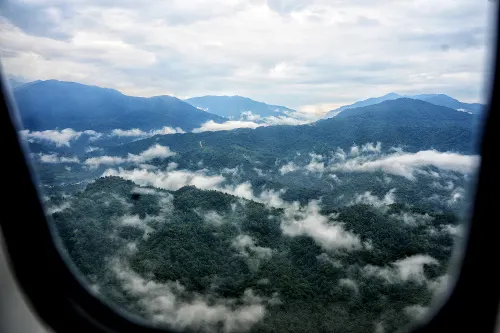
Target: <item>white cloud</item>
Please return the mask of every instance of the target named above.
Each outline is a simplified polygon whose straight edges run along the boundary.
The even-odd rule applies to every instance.
[[[186,330],[214,332],[221,330],[226,333],[235,332],[245,332],[249,330],[257,323],[263,320],[266,310],[265,306],[266,300],[255,295],[251,289],[246,289],[239,305],[234,305],[235,300],[210,297],[197,294],[189,301],[182,299],[186,292],[184,287],[178,282],[171,282],[161,283],[151,280],[147,280],[127,267],[123,267],[116,260],[112,266],[112,270],[120,281],[123,289],[138,299],[138,303],[146,312],[148,317],[155,322],[167,324],[172,328],[179,330]]]
[[[140,3],[88,0],[70,6],[57,2],[22,2],[22,8],[40,14],[21,17],[14,9],[10,21],[3,20],[0,31],[4,50],[9,51],[3,62],[8,72],[31,80],[53,78],[113,87],[133,95],[159,95],[167,93],[180,96],[191,96],[211,94],[243,95],[277,104],[287,99],[293,108],[306,107],[315,112],[325,112],[340,105],[371,96],[379,96],[394,90],[402,93],[423,92],[445,92],[460,99],[475,100],[480,98],[484,72],[488,74],[487,55],[490,35],[487,26],[494,27],[494,3],[485,1],[478,4],[467,0],[442,0],[437,7],[429,0],[416,2],[400,1],[375,2],[314,0],[292,8],[284,1],[170,1],[164,4],[149,0]]]
[[[180,127],[174,128],[165,126],[160,129],[148,131],[147,132],[137,128],[132,129],[128,130],[116,129],[112,130],[111,134],[112,136],[127,137],[143,137],[141,138],[150,137],[156,135],[164,135],[180,133],[186,133]]]
[[[280,167],[279,172],[280,170],[281,175],[283,175],[287,173],[296,171],[299,168],[292,162],[290,162]]]
[[[154,229],[148,224],[152,221],[156,221],[158,219],[157,218],[146,216],[146,218],[145,219],[141,219],[138,215],[125,215],[121,217],[120,216],[118,223],[124,226],[127,226],[134,227],[143,231],[144,233],[144,238],[147,239],[148,235],[154,231]]]
[[[96,151],[101,151],[102,149],[102,148],[90,146],[86,147],[85,146],[85,151],[86,153],[90,153]]]
[[[75,140],[79,138],[83,135],[88,135],[91,139],[95,139],[100,138],[101,134],[91,130],[81,131],[76,131],[70,128],[68,128],[61,130],[53,130],[35,131],[23,130],[19,132],[22,137],[31,142],[36,141],[49,142],[54,144],[59,147],[64,146],[70,147],[70,142]]]
[[[273,250],[271,248],[263,247],[256,245],[256,241],[252,237],[248,235],[239,235],[233,240],[232,245],[242,256],[247,257],[256,257],[260,259],[264,259],[272,257]]]
[[[429,310],[429,308],[421,305],[419,304],[415,304],[413,305],[407,306],[403,309],[406,314],[411,317],[418,320],[423,318],[427,313]]]
[[[389,266],[383,267],[368,265],[363,268],[363,272],[368,275],[380,277],[390,283],[397,283],[403,281],[413,281],[419,283],[427,282],[424,272],[424,265],[439,265],[439,262],[434,258],[427,255],[418,254],[420,255],[415,255],[398,260],[394,262]]]
[[[177,190],[184,186],[195,186],[200,189],[212,189],[218,186],[225,181],[224,177],[219,175],[213,176],[205,175],[203,171],[199,171],[193,172],[185,170],[173,170],[169,172],[155,171],[151,171],[144,169],[125,170],[121,168],[117,170],[113,169],[109,169],[104,172],[102,176],[117,176],[129,180],[131,180],[140,185],[157,187],[169,190]]]
[[[142,187],[135,187],[132,191],[133,194],[150,195],[157,195],[159,192],[154,189],[150,188]]]
[[[152,160],[156,158],[165,158],[177,155],[176,153],[171,151],[168,146],[163,146],[159,144],[155,144],[142,152],[138,155],[132,154],[129,153],[126,158],[114,156],[101,156],[89,158],[83,163],[91,168],[96,168],[102,165],[116,165],[124,163],[143,163]]]
[[[311,159],[310,163],[304,168],[309,172],[313,172],[322,173],[325,171],[325,163],[321,161],[323,160],[323,156],[318,154],[310,153]]]
[[[330,165],[328,170],[347,172],[372,172],[381,171],[395,175],[404,177],[411,180],[415,180],[415,172],[425,167],[432,166],[445,170],[467,174],[473,172],[478,165],[479,161],[479,156],[473,155],[462,155],[457,153],[445,152],[439,152],[435,150],[429,150],[425,151],[420,151],[416,153],[395,153],[376,157],[364,156],[355,157],[344,162]],[[359,148],[355,148],[355,155],[359,154]]]
[[[42,163],[48,163],[52,164],[59,163],[80,163],[79,159],[75,156],[73,157],[69,157],[59,156],[55,153],[51,154],[47,154],[39,153],[38,155]]]
[[[264,124],[259,124],[254,122],[248,121],[236,121],[232,120],[221,123],[217,123],[211,120],[201,125],[201,127],[193,130],[192,132],[196,133],[208,131],[222,131],[231,130],[239,128],[247,128],[254,129],[261,126],[264,126]]]
[[[224,222],[225,221],[223,216],[222,216],[215,211],[209,211],[201,215],[204,220],[204,221],[212,225],[217,226],[221,226]]]
[[[321,215],[319,211],[320,209],[316,201],[311,201],[305,208],[301,209],[295,207],[285,208],[284,215],[281,224],[281,228],[284,234],[291,236],[307,235],[314,239],[319,245],[328,250],[342,249],[355,250],[363,248],[359,237],[345,230],[340,223],[329,221],[328,217]]]
[[[116,165],[121,164],[126,162],[126,159],[120,157],[106,156],[98,156],[100,157],[95,157],[89,158],[85,160],[84,164],[92,168],[96,168],[101,165]]]
[[[429,223],[429,222],[433,220],[434,218],[427,214],[422,214],[407,212],[402,212],[398,214],[393,214],[390,216],[400,221],[409,226],[413,226],[414,227]]]
[[[363,145],[362,144],[361,151],[363,152],[380,153],[381,151],[381,143],[379,142],[375,143],[377,144],[371,143],[367,143]]]
[[[396,189],[392,189],[379,199],[377,196],[371,194],[371,192],[367,191],[361,194],[357,194],[350,204],[364,204],[371,205],[378,208],[382,208],[391,204],[395,202],[395,194]]]

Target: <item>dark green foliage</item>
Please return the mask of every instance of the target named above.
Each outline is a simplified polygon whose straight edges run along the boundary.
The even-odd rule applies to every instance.
[[[324,215],[336,213],[335,219],[343,222],[345,228],[359,236],[362,241],[370,241],[374,248],[355,251],[327,251],[307,235],[290,237],[283,234],[280,225],[284,211],[215,191],[202,191],[194,187],[185,187],[173,192],[156,189],[156,194],[134,194],[135,184],[117,177],[106,177],[89,184],[85,190],[68,199],[70,207],[52,215],[66,249],[79,270],[90,280],[102,285],[101,292],[125,308],[146,316],[137,306],[136,300],[120,289],[120,283],[110,275],[109,260],[119,257],[128,261],[131,268],[141,276],[152,278],[156,283],[180,282],[187,291],[234,299],[240,298],[248,288],[258,295],[271,298],[277,295],[280,304],[268,306],[265,320],[253,327],[252,332],[321,332],[325,331],[362,332],[373,330],[380,321],[388,331],[396,331],[412,320],[403,309],[412,304],[429,305],[433,294],[426,284],[412,280],[389,283],[380,277],[367,275],[361,269],[367,265],[390,268],[393,262],[414,255],[429,255],[439,260],[440,265],[424,265],[424,275],[431,280],[445,274],[446,264],[450,257],[453,240],[450,235],[442,233],[434,237],[428,236],[428,228],[457,224],[457,217],[449,212],[438,213],[405,204],[394,204],[382,209],[366,205],[357,205],[321,210]],[[233,244],[241,234],[252,237],[255,246],[269,248],[272,252],[270,256],[257,257],[249,251],[245,254]],[[123,215],[158,216],[158,222],[148,222],[153,229],[146,238],[143,228],[117,223]],[[426,226],[409,226],[396,217],[404,213],[429,216]],[[161,213],[158,209],[160,196],[165,197],[172,196],[172,211]],[[216,212],[221,218],[220,223],[212,223],[204,216],[209,212]],[[123,249],[130,242],[137,244],[137,251],[127,255]],[[50,198],[52,204],[62,204],[66,200],[62,196]],[[350,279],[354,285],[340,283],[341,279]]]

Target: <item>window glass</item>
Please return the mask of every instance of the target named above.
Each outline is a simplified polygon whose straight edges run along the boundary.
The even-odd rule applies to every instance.
[[[18,133],[27,144],[47,215],[64,245],[61,249],[91,292],[123,311],[161,327],[208,332],[398,332],[427,317],[453,284],[454,272],[450,263],[466,234],[468,214],[474,191],[474,177],[480,160],[477,143],[486,106],[492,69],[490,63],[496,2],[460,0],[371,1],[239,0],[215,1],[57,1],[13,0],[2,5],[0,40],[2,65],[23,124]]]

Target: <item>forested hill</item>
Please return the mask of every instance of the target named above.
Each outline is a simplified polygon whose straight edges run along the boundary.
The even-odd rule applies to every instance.
[[[147,98],[127,96],[115,90],[69,82],[53,80],[28,83],[15,89],[14,94],[24,128],[31,130],[52,130],[56,128],[71,128],[78,131],[83,130],[94,130],[100,132],[112,131],[114,129],[126,129],[138,128],[142,130],[148,130],[160,128],[164,126],[179,127],[185,131],[189,131],[200,126],[207,121],[223,122],[227,119],[200,110],[174,97],[168,96],[159,96]]]
[[[454,237],[450,232],[459,222],[454,214],[432,212],[397,204],[380,207],[364,204],[351,205],[334,210],[318,210],[314,201],[302,209],[292,205],[277,209],[215,191],[203,191],[193,187],[184,187],[176,191],[167,191],[138,185],[117,177],[106,177],[89,184],[85,191],[69,196],[53,196],[47,202],[64,245],[72,259],[91,287],[100,296],[111,300],[120,307],[162,326],[181,330],[215,332],[225,326],[224,332],[369,332],[382,325],[387,332],[395,332],[423,314],[435,293],[442,292]],[[321,233],[307,228],[295,229],[311,220],[318,221]],[[195,308],[198,316],[190,314]]]
[[[406,151],[417,151],[427,149],[436,149],[440,151],[452,151],[464,153],[475,153],[479,117],[418,100],[408,99],[399,99],[350,110],[334,118],[319,121],[315,123],[301,126],[282,126],[262,127],[254,130],[244,129],[229,131],[194,133],[179,135],[158,136],[114,148],[113,153],[118,154],[141,151],[155,142],[166,145],[176,152],[199,150],[200,140],[207,151],[221,150],[226,154],[233,152],[240,154],[247,151],[260,152],[265,155],[277,157],[296,152],[309,152],[313,150],[321,153],[338,148],[348,149],[354,144],[360,144],[368,142],[381,142],[385,148],[404,146]]]

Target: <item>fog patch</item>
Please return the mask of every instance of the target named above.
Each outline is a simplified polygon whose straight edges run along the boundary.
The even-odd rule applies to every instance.
[[[294,162],[290,162],[280,167],[279,172],[283,175],[287,173],[293,172],[297,170],[298,170],[298,166],[293,163]]]
[[[434,150],[420,151],[416,153],[408,153],[398,152],[381,156],[377,155],[359,156],[360,148],[354,145],[351,149],[350,156],[356,156],[343,162],[330,165],[328,169],[332,171],[353,172],[373,172],[382,171],[391,174],[404,177],[410,180],[416,180],[415,173],[425,167],[432,166],[445,170],[466,174],[475,170],[479,162],[479,156],[475,155],[464,155],[448,152],[444,153]]]
[[[50,154],[46,154],[40,153],[37,155],[42,163],[54,164],[63,163],[80,163],[80,161],[77,156],[71,157],[58,156],[56,153]]]
[[[185,186],[194,186],[200,189],[213,189],[225,181],[225,177],[219,175],[213,176],[205,175],[203,171],[197,171],[193,172],[185,170],[174,170],[169,172],[155,171],[151,171],[143,169],[124,170],[122,167],[117,170],[115,169],[109,169],[104,172],[102,176],[117,176],[134,182],[142,186],[151,186],[169,190],[177,190]]]
[[[390,266],[383,267],[368,265],[363,268],[363,272],[367,275],[372,276],[376,276],[383,279],[389,283],[398,283],[402,281],[406,282],[409,281],[413,281],[419,283],[423,283],[427,281],[424,272],[424,265],[439,265],[439,262],[434,258],[427,255],[418,254],[420,255],[415,255],[398,260],[390,264]]]
[[[427,313],[429,309],[428,307],[423,306],[419,304],[415,304],[415,305],[406,306],[403,310],[408,316],[416,320],[419,320],[423,318]]]
[[[212,120],[211,120],[203,124],[200,128],[197,128],[192,131],[193,133],[197,133],[209,131],[224,131],[231,130],[239,128],[248,128],[253,129],[265,125],[249,121],[237,121],[233,120],[227,121],[223,123],[217,123]]]
[[[271,257],[273,252],[272,248],[263,247],[256,245],[256,241],[252,237],[248,235],[239,235],[232,241],[232,247],[236,249],[241,256],[246,257],[255,257],[261,259],[266,259]]]
[[[166,126],[159,129],[147,131],[143,131],[137,128],[131,129],[129,130],[115,129],[111,132],[111,136],[126,137],[138,137],[142,138],[151,137],[157,135],[165,135],[181,133],[187,133],[179,127],[174,128]]]
[[[127,157],[107,156],[102,156],[89,158],[84,162],[88,167],[92,168],[96,168],[102,165],[116,165],[124,163],[143,163],[152,160],[156,158],[165,158],[177,155],[174,151],[173,153],[168,146],[163,146],[159,144],[155,144],[137,155],[129,153]]]
[[[321,161],[323,160],[323,156],[318,154],[310,153],[311,160],[309,164],[307,165],[306,165],[305,169],[309,172],[323,173],[325,170],[325,163]]]
[[[339,222],[332,222],[325,216],[320,214],[320,209],[317,201],[313,200],[305,208],[291,207],[285,209],[281,224],[282,231],[285,235],[292,236],[306,235],[314,239],[319,245],[328,250],[346,249],[349,250],[358,250],[362,248],[362,244],[359,237],[345,230]]]
[[[396,214],[392,214],[391,217],[396,219],[411,227],[415,227],[426,224],[432,221],[434,218],[427,214],[422,214],[407,212],[403,212]]]
[[[245,332],[251,329],[254,325],[263,320],[266,311],[265,306],[266,300],[258,296],[250,289],[246,289],[243,296],[237,304],[235,299],[229,299],[209,297],[195,293],[188,293],[183,285],[178,282],[171,282],[161,283],[151,280],[147,280],[127,267],[123,267],[117,261],[112,264],[112,270],[121,283],[123,289],[131,295],[138,298],[138,305],[145,311],[148,318],[158,324],[166,324],[173,329],[215,332],[221,331],[226,332]],[[191,296],[188,301],[185,296],[189,294]]]
[[[48,208],[47,210],[48,214],[53,214],[57,212],[60,212],[71,207],[71,206],[70,202],[66,202],[58,206],[53,206]]]
[[[19,132],[22,138],[23,138],[30,142],[34,142],[37,141],[53,143],[58,147],[65,146],[70,147],[70,142],[79,138],[83,135],[88,135],[91,140],[95,140],[101,137],[102,134],[92,130],[80,131],[76,131],[70,128],[68,128],[61,130],[51,130],[37,131],[23,130]]]
[[[396,189],[394,187],[382,197],[380,198],[374,195],[373,196],[369,190],[361,194],[357,194],[353,200],[349,203],[350,205],[359,204],[365,204],[373,206],[377,208],[383,208],[394,203],[395,201],[395,194]]]
[[[225,221],[223,216],[219,214],[215,211],[209,211],[203,214],[199,214],[203,219],[205,222],[209,224],[217,227],[222,225]]]

